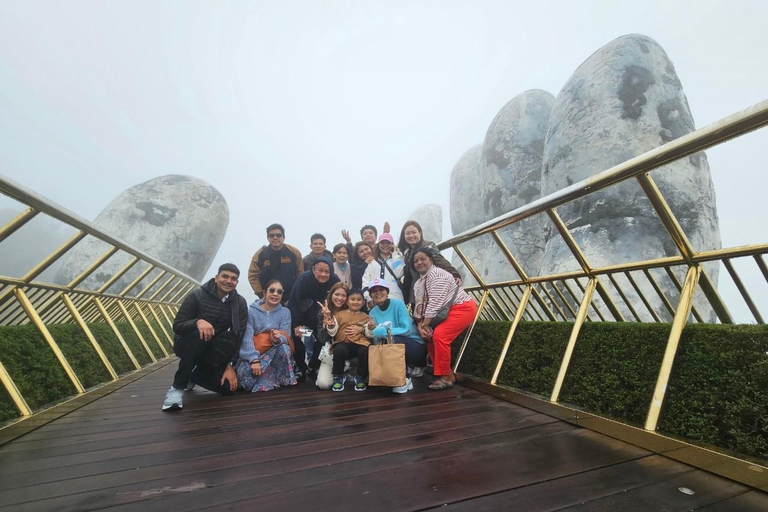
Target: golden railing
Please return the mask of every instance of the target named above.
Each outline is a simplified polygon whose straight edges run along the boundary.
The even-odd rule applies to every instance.
[[[0,244],[7,243],[10,236],[21,230],[36,216],[45,216],[74,230],[74,234],[56,249],[36,263],[19,278],[0,276],[0,328],[32,323],[53,353],[79,396],[87,391],[48,327],[54,324],[76,324],[87,339],[113,381],[120,378],[88,324],[105,323],[119,342],[136,371],[142,368],[139,361],[118,327],[120,323],[128,324],[152,363],[159,361],[149,344],[155,344],[165,359],[172,354],[173,339],[172,322],[180,303],[188,292],[199,285],[196,280],[118,239],[94,225],[30,190],[0,175],[0,192],[25,208],[0,229]],[[105,251],[87,263],[75,277],[65,284],[37,281],[43,273],[63,258],[81,242],[89,237],[99,240]],[[33,412],[2,362],[4,354],[0,354],[0,380],[22,416],[27,418]],[[126,262],[113,270],[105,269],[104,264],[119,253]],[[98,270],[104,282],[94,289],[83,286]]]
[[[768,243],[712,250],[696,251],[650,173],[660,167],[765,126],[768,122],[768,100],[682,137],[457,235],[438,245],[441,250],[452,248],[477,283],[466,288],[479,303],[477,316],[464,338],[454,365],[456,372],[461,369],[461,360],[478,319],[507,321],[511,324],[489,384],[469,379],[484,390],[508,398],[514,394],[520,403],[566,418],[581,418],[585,425],[638,443],[643,430],[569,408],[559,402],[560,394],[582,326],[588,321],[672,321],[669,336],[644,425],[645,446],[659,446],[656,429],[682,331],[687,322],[706,322],[715,319],[721,323],[733,323],[734,319],[704,265],[722,265],[738,292],[756,323],[763,324],[766,317],[747,290],[733,262],[752,262],[768,284],[768,269],[764,257],[768,250]],[[650,260],[593,266],[556,210],[565,204],[590,197],[594,193],[628,180],[636,180],[671,239],[678,254]],[[518,326],[523,319],[545,321],[571,321],[573,327],[548,401],[498,386],[497,380]],[[506,228],[538,215],[545,216],[554,231],[559,234],[577,263],[577,270],[549,275],[529,275],[499,234]],[[516,279],[487,283],[461,246],[489,234],[515,275]],[[761,487],[768,483],[768,469],[745,463],[737,468],[713,453],[708,463],[733,468],[715,471],[740,480],[753,483],[754,470],[760,473]],[[659,282],[663,279],[679,293],[671,298]],[[677,451],[684,448],[666,438],[662,444],[669,442]],[[694,304],[694,295],[698,289],[703,299]],[[686,462],[695,463],[692,459],[683,457]]]

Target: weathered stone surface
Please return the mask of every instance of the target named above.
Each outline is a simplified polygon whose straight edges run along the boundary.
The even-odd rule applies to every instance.
[[[544,152],[542,195],[547,195],[670,141],[694,130],[694,122],[674,66],[660,45],[645,35],[627,35],[608,43],[585,61],[575,72],[558,95],[550,119]],[[632,180],[592,195],[589,200],[577,201],[559,208],[558,212],[592,265],[597,266],[679,254],[637,183]],[[651,174],[696,250],[715,249],[721,247],[714,191],[705,154],[701,153],[669,165]],[[541,273],[560,272],[579,268],[570,252],[555,231],[550,228]],[[664,291],[674,304],[679,296],[673,285],[661,283]],[[654,309],[670,319],[660,300],[653,299]],[[650,286],[643,284],[643,293],[650,298],[657,297]],[[717,266],[706,269],[716,284]],[[628,284],[624,291],[635,296]]]
[[[118,238],[198,280],[202,280],[213,260],[226,233],[229,220],[229,211],[225,199],[214,187],[199,179],[182,175],[166,175],[131,187],[114,199],[97,217],[93,223]],[[69,253],[56,276],[56,283],[67,284],[106,250],[105,243],[88,237]],[[90,289],[97,289],[132,258],[122,251],[111,258],[80,286]],[[131,281],[144,267],[133,269],[109,290],[117,290]]]
[[[410,214],[408,220],[415,220],[422,227],[423,239],[437,243],[442,242],[442,208],[436,204],[428,204],[419,207]]]
[[[539,198],[541,194],[542,155],[548,120],[555,99],[550,93],[540,90],[529,90],[515,97],[500,110],[488,128],[478,161],[475,147],[464,154],[454,168],[451,179],[451,218],[454,235]],[[544,249],[544,236],[540,218],[534,218],[504,229],[500,233],[506,245],[530,276],[538,274]],[[490,236],[464,244],[463,249],[486,282],[495,282],[513,279],[517,277],[501,251]],[[461,262],[455,257],[454,263]]]
[[[459,159],[451,172],[450,185],[450,212],[451,226],[453,234],[458,234],[471,228],[489,219],[485,211],[482,192],[489,188],[482,173],[481,161],[483,144],[477,144],[464,153]]]

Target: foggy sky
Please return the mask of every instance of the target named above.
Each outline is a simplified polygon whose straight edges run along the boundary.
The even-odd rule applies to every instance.
[[[264,228],[274,221],[286,226],[287,242],[307,253],[311,232],[323,231],[332,247],[344,227],[356,234],[361,224],[391,222],[397,231],[412,210],[426,202],[443,205],[445,238],[451,235],[448,206],[450,172],[461,153],[483,140],[488,125],[502,106],[522,91],[538,87],[556,95],[576,68],[601,46],[626,33],[642,33],[661,43],[675,65],[698,128],[767,98],[768,89],[765,23],[768,18],[768,2],[618,2],[400,1],[149,2],[40,2],[0,1],[0,172],[90,220],[126,188],[164,174],[188,174],[208,181],[224,195],[230,208],[230,228],[213,266],[232,260],[244,271],[254,250],[266,243]],[[768,133],[764,130],[707,152],[715,185],[724,247],[765,241],[767,175],[764,154]],[[767,302],[764,285],[754,290],[759,303]],[[0,197],[0,209],[15,206]],[[239,289],[253,297],[244,279]]]

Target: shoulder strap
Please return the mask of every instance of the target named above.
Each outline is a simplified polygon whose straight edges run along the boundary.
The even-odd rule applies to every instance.
[[[397,282],[398,278],[390,267],[386,262],[386,260],[380,259],[379,258],[379,262],[382,267],[381,278],[383,278],[384,270],[384,268],[386,268],[392,276],[395,282]]]

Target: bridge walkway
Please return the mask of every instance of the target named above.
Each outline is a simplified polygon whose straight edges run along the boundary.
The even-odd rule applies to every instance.
[[[157,370],[50,423],[0,447],[0,510],[22,511],[129,510],[152,511],[253,510],[318,511],[343,509],[361,511],[430,510],[457,511],[510,510],[533,511],[556,510],[673,510],[731,511],[768,510],[768,495],[645,450],[461,386],[440,393],[426,390],[427,378],[418,379],[415,391],[401,396],[380,388],[357,394],[350,387],[343,393],[321,392],[307,384],[257,395],[245,394],[224,398],[197,389],[186,394],[183,412],[161,413],[160,404],[176,366],[172,361]]]

